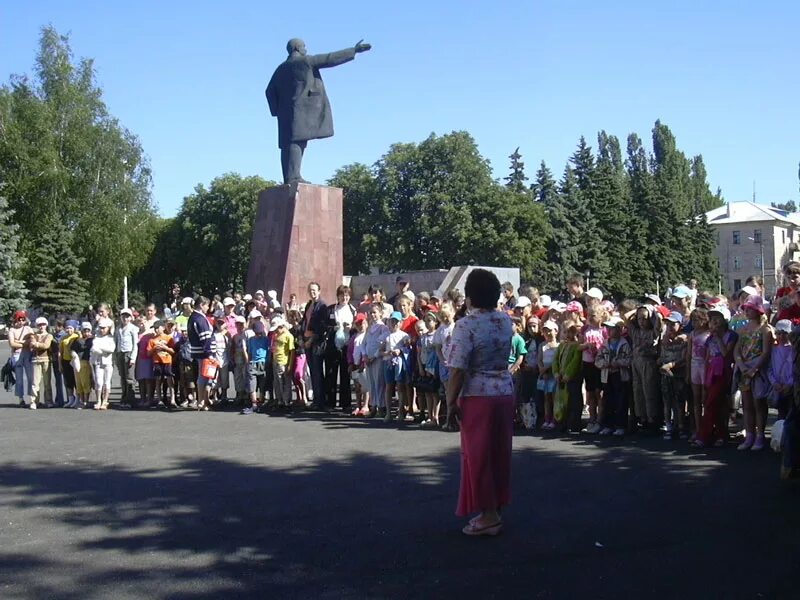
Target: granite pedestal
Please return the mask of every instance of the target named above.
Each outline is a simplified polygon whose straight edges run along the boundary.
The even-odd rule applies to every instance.
[[[316,280],[321,286],[322,297],[328,302],[335,302],[335,289],[342,283],[343,265],[343,195],[341,188],[300,183],[269,188],[260,193],[253,230],[250,262],[247,279],[247,291],[251,293],[258,289],[277,291],[281,303],[287,303],[290,293],[296,293],[300,302],[307,300],[307,284]]]

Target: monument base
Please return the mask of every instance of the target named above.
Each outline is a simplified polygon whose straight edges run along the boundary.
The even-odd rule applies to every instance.
[[[307,284],[312,281],[320,283],[322,296],[328,302],[335,302],[335,290],[342,283],[343,267],[343,192],[341,188],[298,183],[268,188],[259,194],[255,220],[253,227],[250,262],[247,278],[247,292],[254,293],[257,289],[277,291],[280,302],[286,303],[291,293],[296,293],[300,303],[307,299]]]

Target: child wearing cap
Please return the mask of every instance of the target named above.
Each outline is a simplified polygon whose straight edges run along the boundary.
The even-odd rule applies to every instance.
[[[295,348],[293,335],[288,331],[288,323],[278,316],[271,319],[270,330],[273,334],[271,350],[273,369],[273,385],[276,402],[279,407],[290,410],[292,406],[292,364],[294,360],[294,352]]]
[[[354,334],[350,339],[348,351],[348,360],[350,375],[353,381],[356,399],[356,406],[351,416],[369,416],[369,386],[366,375],[365,364],[364,344],[367,328],[367,318],[365,313],[359,312],[354,319]]]
[[[701,423],[705,398],[705,388],[704,384],[706,355],[706,342],[710,334],[709,329],[709,322],[708,309],[704,307],[698,307],[693,310],[690,316],[692,328],[688,338],[687,351],[687,358],[688,366],[686,375],[687,381],[691,387],[692,416],[694,432],[689,440],[693,442],[697,437]]]
[[[580,327],[574,324],[568,327],[563,340],[559,345],[556,351],[552,367],[552,372],[555,377],[557,386],[554,399],[554,406],[552,424],[559,423],[563,431],[581,432],[581,418],[583,406],[581,366],[582,350],[579,340]],[[596,423],[592,423],[583,432],[588,433],[596,433],[600,427],[595,428]]]
[[[120,407],[131,408],[135,405],[135,389],[134,382],[135,376],[134,372],[138,350],[139,328],[132,321],[132,311],[128,308],[123,308],[120,312],[120,325],[114,333],[116,348],[115,359],[122,389]]]
[[[142,332],[138,339],[137,346],[137,356],[135,368],[135,376],[139,386],[140,400],[139,398],[138,407],[143,408],[150,406],[153,402],[155,393],[154,370],[154,366],[152,358],[147,351],[149,342],[155,335],[152,328],[148,329],[142,324],[140,331]]]
[[[613,435],[619,437],[624,436],[627,422],[631,373],[632,350],[629,341],[622,335],[626,323],[622,318],[612,316],[603,323],[606,329],[606,338],[595,359],[595,365],[600,371],[600,380],[603,387],[602,401],[600,405],[598,418],[602,428],[599,432],[600,435]]]
[[[109,403],[109,398],[113,373],[113,355],[116,346],[112,332],[113,322],[110,318],[104,317],[98,320],[98,332],[91,345],[90,355],[96,400],[94,410],[107,410]]]
[[[76,393],[78,397],[78,402],[73,406],[77,409],[83,409],[88,402],[92,387],[92,377],[90,361],[90,357],[93,340],[93,327],[91,323],[87,322],[82,322],[81,327],[80,337],[74,340],[70,346],[71,358],[71,363],[76,376]]]
[[[520,377],[519,372],[526,354],[527,354],[527,347],[522,336],[524,329],[524,320],[518,316],[512,316],[511,319],[514,329],[514,333],[511,340],[511,348],[508,360],[508,369],[512,376],[514,385],[515,399],[517,406],[520,404]]]
[[[38,317],[35,322],[36,328],[30,341],[32,369],[32,398],[28,408],[35,409],[39,398],[39,390],[43,388],[42,400],[47,408],[53,407],[51,380],[52,374],[50,356],[50,349],[53,342],[53,336],[47,331],[48,321],[46,317]]]
[[[8,341],[12,354],[11,359],[15,377],[15,393],[20,405],[24,405],[32,394],[30,389],[32,380],[32,370],[30,341],[34,330],[29,326],[27,312],[19,310],[14,313],[12,326],[8,332]]]
[[[292,368],[292,376],[296,398],[296,402],[298,406],[304,408],[307,404],[306,381],[306,367],[307,359],[303,342],[304,332],[302,325],[302,313],[297,309],[288,310],[287,317],[289,325],[288,328],[294,339],[295,353]]]
[[[664,430],[664,440],[671,440],[675,434],[682,439],[688,439],[688,434],[683,430],[685,419],[686,393],[686,360],[687,338],[681,331],[684,316],[678,311],[673,311],[665,321],[665,334],[661,341],[658,361],[665,423]]]
[[[534,429],[539,419],[537,404],[537,391],[536,387],[538,378],[538,349],[543,340],[540,334],[540,320],[535,315],[531,315],[526,324],[525,338],[527,351],[520,370],[520,392],[519,396],[520,402],[519,417],[525,429]]]
[[[386,384],[385,394],[386,414],[384,418],[386,422],[392,421],[391,404],[395,391],[397,391],[399,404],[398,411],[398,418],[402,424],[406,420],[407,414],[413,415],[408,389],[408,358],[410,350],[411,340],[407,333],[400,328],[403,320],[402,314],[398,311],[394,311],[389,317],[389,326],[390,332],[383,341],[381,355],[383,359],[384,377]]]
[[[428,312],[423,319],[416,323],[417,334],[416,353],[417,391],[424,401],[426,418],[421,424],[421,428],[439,428],[439,416],[440,400],[438,392],[439,385],[438,374],[438,358],[433,343],[436,328],[438,324],[438,318],[436,313]]]
[[[566,338],[569,327],[573,326],[573,325],[578,327],[578,331],[580,331],[584,323],[584,307],[580,302],[573,300],[564,306],[564,310],[562,314],[562,319],[559,324],[560,338],[561,342]]]
[[[367,367],[367,379],[369,386],[370,401],[377,412],[377,415],[385,417],[389,411],[387,410],[384,372],[384,368],[381,354],[384,341],[391,332],[383,321],[384,306],[383,302],[374,302],[367,313],[369,325],[364,340],[364,354]]]
[[[767,396],[769,389],[767,370],[774,341],[771,327],[767,324],[763,299],[759,296],[752,296],[741,306],[748,320],[747,324],[738,331],[738,338],[734,351],[735,369],[734,376],[737,381],[738,388],[741,393],[746,435],[744,441],[739,445],[738,450],[760,450],[766,447],[765,429],[768,414],[767,405]]]
[[[542,430],[552,430],[556,428],[556,423],[554,417],[554,396],[557,386],[556,378],[553,372],[553,365],[559,344],[558,339],[558,326],[553,320],[548,320],[542,325],[543,343],[539,346],[537,359],[539,375],[537,382],[537,389],[543,394],[544,402],[544,422],[542,426]]]
[[[790,336],[792,332],[792,323],[788,320],[779,320],[775,326],[775,333],[777,342],[771,353],[768,376],[771,386],[770,405],[777,410],[779,419],[786,419],[792,401],[794,381],[793,368],[795,360],[794,350],[790,341]]]
[[[257,413],[260,405],[266,400],[266,366],[269,356],[269,339],[263,322],[258,318],[252,325],[253,335],[247,339],[248,377],[249,377],[250,407],[243,410],[241,414],[250,415]]]
[[[238,314],[235,319],[236,333],[231,339],[229,347],[229,354],[228,358],[229,362],[232,366],[234,378],[234,386],[236,394],[236,402],[241,408],[245,408],[248,397],[247,351],[246,349],[247,337],[245,333],[246,318]]]
[[[153,327],[154,334],[148,343],[147,354],[152,359],[155,388],[158,392],[158,401],[163,403],[165,407],[172,409],[177,407],[174,395],[172,369],[175,342],[172,335],[165,333],[165,325],[161,320],[154,322]],[[164,396],[164,383],[168,387],[169,401]]]
[[[709,336],[706,342],[706,370],[704,379],[705,397],[701,426],[695,441],[694,446],[702,447],[712,444],[716,446],[723,446],[728,437],[727,420],[728,404],[733,372],[733,354],[738,335],[727,327],[731,312],[724,306],[719,306],[709,311]]]
[[[589,423],[586,428],[587,433],[600,433],[601,427],[598,417],[598,408],[601,401],[601,376],[599,368],[595,364],[596,356],[606,339],[607,333],[602,324],[606,321],[608,315],[605,308],[601,305],[590,306],[587,312],[587,322],[580,330],[580,337],[582,356],[582,375],[586,391],[586,398],[589,414]]]
[[[65,324],[65,336],[59,341],[58,348],[59,363],[66,392],[65,408],[76,408],[78,400],[75,393],[76,381],[75,373],[71,363],[72,352],[71,349],[72,343],[80,337],[79,329],[80,323],[74,320],[67,320]]]

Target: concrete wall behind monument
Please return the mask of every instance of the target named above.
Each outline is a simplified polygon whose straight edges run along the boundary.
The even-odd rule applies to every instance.
[[[335,289],[341,284],[343,271],[343,194],[340,188],[299,183],[268,188],[259,194],[253,231],[250,262],[247,279],[247,290],[251,293],[258,289],[277,291],[279,299],[285,303],[291,293],[296,293],[300,302],[307,298],[306,287],[310,281],[320,282],[323,300],[335,302]]]

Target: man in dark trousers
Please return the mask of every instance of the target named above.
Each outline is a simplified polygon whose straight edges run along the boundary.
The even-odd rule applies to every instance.
[[[309,300],[306,305],[303,317],[304,345],[306,350],[311,378],[313,395],[313,409],[318,410],[324,410],[325,406],[324,365],[324,355],[326,351],[326,337],[328,321],[328,307],[320,295],[320,285],[316,282],[310,282],[308,286]]]
[[[305,44],[302,40],[294,38],[287,43],[288,58],[275,71],[265,91],[271,114],[278,119],[279,144],[283,174],[285,184],[303,182],[300,171],[303,154],[308,140],[325,138],[333,136],[333,125],[330,105],[319,69],[337,66],[354,59],[356,54],[370,50],[371,46],[360,41],[354,47],[330,53],[315,55],[307,55]]]

